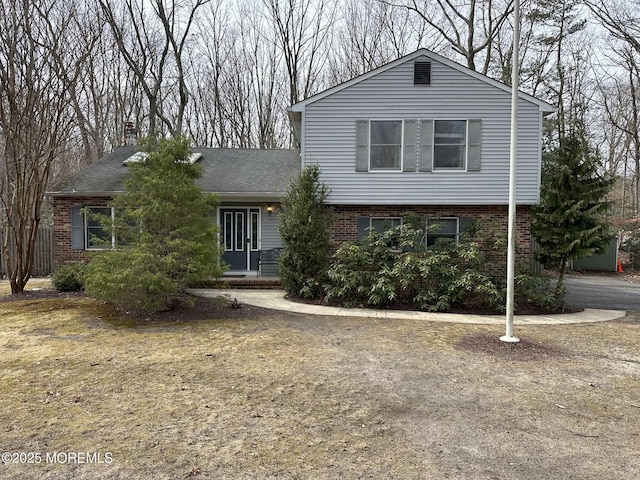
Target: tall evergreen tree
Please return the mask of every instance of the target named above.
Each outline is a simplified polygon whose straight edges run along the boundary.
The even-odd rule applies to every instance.
[[[319,180],[320,170],[317,164],[305,167],[298,179],[292,181],[287,194],[281,202],[281,212],[279,216],[279,231],[285,248],[280,256],[278,272],[284,289],[289,293],[307,298],[316,297],[322,293],[322,282],[327,270],[327,257],[330,246],[330,227],[333,220],[333,212],[325,203],[330,189]]]
[[[589,148],[585,140],[573,131],[569,136],[562,139],[558,148],[546,154],[543,163],[541,194],[541,204],[533,211],[532,232],[539,245],[536,256],[544,265],[560,267],[560,274],[556,289],[558,295],[562,290],[564,277],[569,261],[589,256],[595,253],[603,253],[612,237],[609,227],[603,217],[610,205],[606,198],[616,178],[609,174],[600,172],[598,158]]]
[[[143,161],[128,163],[129,172],[125,182],[125,193],[113,199],[114,219],[102,217],[98,220],[117,237],[117,249],[98,252],[90,261],[85,278],[85,290],[91,295],[136,310],[167,310],[181,300],[187,287],[198,281],[222,276],[219,241],[213,215],[218,204],[217,196],[203,193],[194,181],[202,175],[202,166],[188,162],[190,152],[188,139],[178,138],[157,143],[151,139],[145,145],[147,156]]]

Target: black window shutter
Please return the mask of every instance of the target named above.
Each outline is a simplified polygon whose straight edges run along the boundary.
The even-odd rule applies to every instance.
[[[358,217],[358,241],[360,242],[367,238],[370,234],[369,227],[370,229],[370,217]]]

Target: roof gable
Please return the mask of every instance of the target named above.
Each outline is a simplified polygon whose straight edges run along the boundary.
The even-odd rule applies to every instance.
[[[440,63],[511,95],[511,86],[502,83],[470,69],[442,56],[425,49],[420,49],[412,53],[398,59],[317,94],[297,103],[290,107],[290,112],[303,112],[307,105],[314,103],[336,93],[347,89],[352,86],[367,80],[379,74],[395,68],[400,65],[413,61],[421,57],[426,57],[432,61]],[[538,106],[542,112],[549,113],[558,110],[554,106],[537,98],[523,92],[519,92],[519,97],[532,103]]]

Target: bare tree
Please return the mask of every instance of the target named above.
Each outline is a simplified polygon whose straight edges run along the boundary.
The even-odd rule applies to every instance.
[[[314,2],[303,0],[262,0],[266,9],[266,14],[272,24],[271,33],[266,37],[268,41],[275,42],[282,53],[287,73],[289,86],[289,105],[294,104],[311,95],[320,87],[320,78],[324,67],[327,61],[331,38],[331,29],[335,20],[335,6],[331,0],[318,0]]]
[[[30,277],[42,203],[52,165],[60,155],[73,122],[68,93],[68,83],[60,76],[61,64],[54,60],[72,54],[73,45],[68,44],[69,16],[61,2],[38,0],[8,0],[0,3],[0,121],[2,154],[0,203],[3,223],[2,256],[13,294],[22,292]]]
[[[627,1],[611,0],[600,2],[586,0],[585,3],[610,36],[608,59],[616,66],[613,72],[601,84],[601,100],[603,108],[610,123],[625,136],[625,142],[621,143],[618,150],[614,155],[623,160],[625,181],[631,172],[633,195],[633,206],[636,216],[640,215],[640,68],[640,15],[637,10],[640,5],[638,0]],[[628,161],[633,162],[630,167]]]
[[[189,97],[189,93],[185,76],[184,55],[197,10],[210,0],[194,0],[190,2],[171,0],[165,5],[166,0],[154,0],[150,3],[133,0],[99,0],[106,21],[111,28],[120,53],[145,93],[149,105],[148,124],[149,134],[154,135],[158,133],[158,118],[171,135],[181,135],[184,113]],[[168,98],[175,99],[176,110],[172,115],[163,108],[163,101]],[[171,97],[173,89],[177,89],[177,96]]]
[[[418,19],[407,10],[395,8],[388,4],[379,0],[346,0],[344,6],[344,16],[336,35],[335,49],[329,60],[329,83],[333,85],[342,82],[392,61],[422,46],[436,50],[442,41],[439,37],[431,37],[429,46],[422,43],[427,40],[425,23]]]
[[[425,0],[407,0],[403,2],[396,2],[389,0],[382,0],[391,5],[404,8],[416,13],[437,34],[444,38],[455,51],[464,57],[468,68],[487,74],[490,65],[492,45],[513,10],[513,0],[437,0],[433,1]],[[480,54],[484,54],[483,67],[478,69],[478,61]]]

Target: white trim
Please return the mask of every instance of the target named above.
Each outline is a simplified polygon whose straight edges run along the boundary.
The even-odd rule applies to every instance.
[[[405,123],[404,119],[392,118],[370,118],[368,121],[368,147],[367,151],[368,157],[368,173],[382,173],[397,172],[402,173],[404,165],[404,143]],[[399,168],[395,169],[376,168],[372,170],[371,163],[371,150],[372,146],[371,139],[371,126],[372,122],[401,122],[400,143],[400,163]]]
[[[432,137],[433,141],[431,146],[432,150],[432,172],[429,173],[436,173],[440,172],[453,173],[457,172],[462,173],[466,173],[468,170],[469,138],[469,118],[432,118]],[[435,152],[436,142],[436,135],[435,131],[437,122],[441,121],[465,121],[465,139],[464,164],[463,168],[441,167],[436,167],[436,156]],[[419,119],[422,120],[429,120],[427,119]]]
[[[250,223],[251,213],[258,213],[258,250],[251,250],[251,239],[249,235],[249,248],[244,248],[244,250],[232,250],[238,252],[245,252],[246,256],[246,260],[247,270],[234,270],[235,273],[256,273],[258,270],[250,270],[251,266],[251,253],[255,254],[261,250],[262,246],[262,212],[266,205],[248,205],[226,204],[222,204],[218,206],[216,214],[216,221],[222,234],[224,229],[220,222],[225,220],[221,216],[222,210],[243,210],[242,213],[246,213],[245,217],[244,228],[246,233],[251,234],[251,232],[246,232],[247,227],[251,227]],[[233,246],[236,247],[236,230],[234,227],[233,238]],[[230,213],[235,222],[236,216],[235,214],[242,212],[224,212],[225,214]],[[251,210],[256,210],[256,212],[251,212]]]

